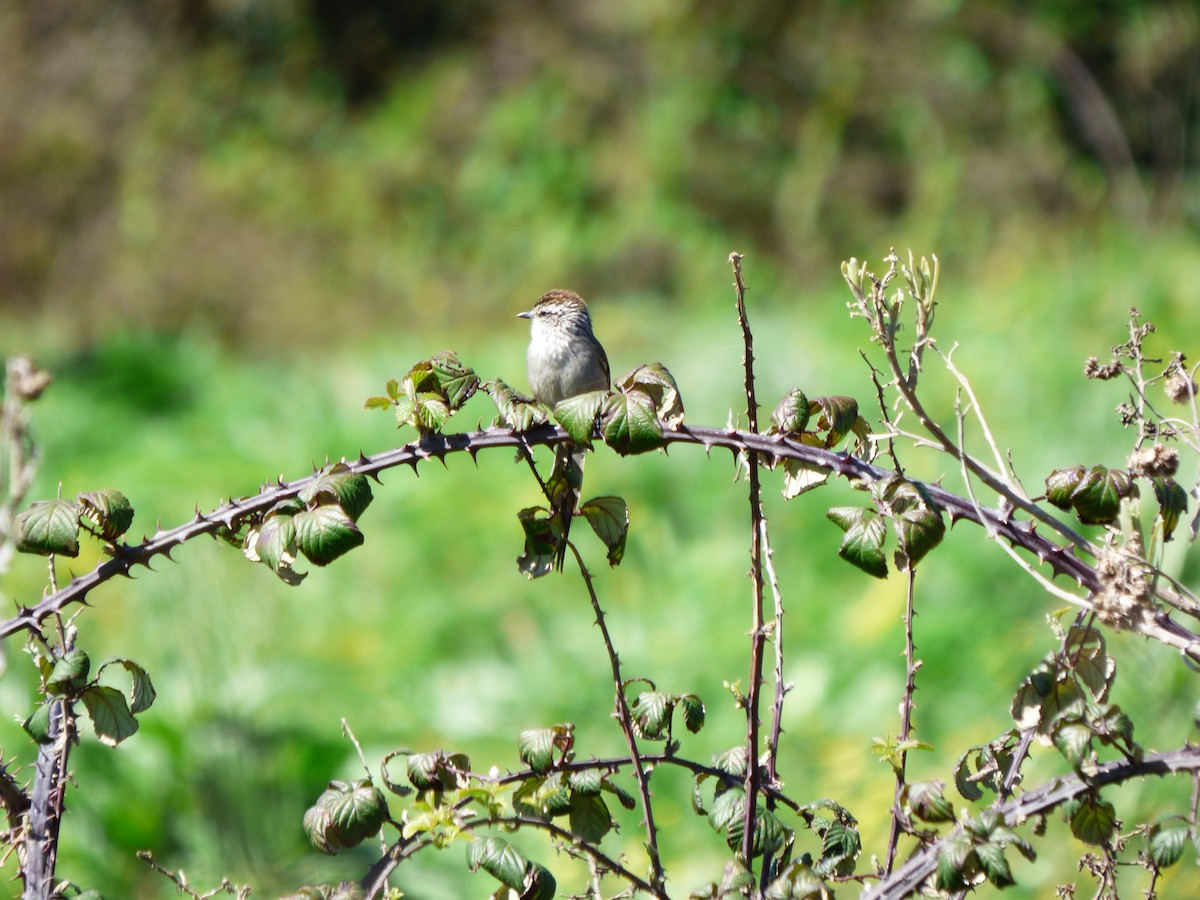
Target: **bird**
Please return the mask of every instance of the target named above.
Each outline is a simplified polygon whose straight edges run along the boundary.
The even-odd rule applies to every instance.
[[[551,410],[563,400],[594,391],[607,391],[612,383],[607,353],[594,335],[591,318],[585,301],[574,290],[554,289],[543,294],[530,310],[517,314],[531,322],[531,334],[526,357],[527,379],[534,399]],[[561,572],[565,559],[568,533],[580,496],[585,449],[571,442],[564,442],[556,448],[554,468],[547,485],[550,490],[552,510],[560,519],[563,534],[554,558],[554,568]]]

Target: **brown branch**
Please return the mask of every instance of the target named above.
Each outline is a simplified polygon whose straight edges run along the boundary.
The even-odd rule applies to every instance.
[[[0,622],[0,640],[25,631],[39,631],[43,620],[75,603],[86,602],[91,591],[115,577],[129,575],[136,566],[146,566],[197,536],[214,534],[221,526],[235,528],[248,517],[265,513],[276,503],[296,496],[315,479],[315,475],[300,480],[267,486],[258,494],[227,503],[178,527],[158,532],[137,545],[117,544],[112,547],[113,558],[51,593],[32,606],[19,608],[17,615]],[[664,429],[662,437],[666,444],[691,444],[728,450],[737,455],[753,451],[765,460],[796,460],[847,479],[871,484],[895,474],[847,454],[804,445],[778,435],[754,434],[739,430],[681,426],[676,430]],[[1026,550],[1058,575],[1064,575],[1092,593],[1103,589],[1095,568],[1073,552],[1040,535],[1035,523],[1014,519],[1010,510],[982,507],[935,484],[923,483],[920,488],[953,520],[968,520],[989,529],[1016,547]],[[558,426],[546,424],[522,433],[496,427],[469,433],[434,434],[394,449],[348,463],[350,471],[376,478],[384,471],[404,465],[415,468],[423,460],[464,452],[473,456],[483,450],[498,448],[519,449],[526,444],[554,446],[570,439]],[[1166,613],[1159,613],[1135,630],[1176,649],[1192,660],[1200,663],[1200,637],[1170,619]],[[1160,587],[1156,596],[1168,603],[1171,597]]]
[[[915,647],[913,636],[915,569],[909,567],[905,611],[903,619],[905,630],[905,645],[906,679],[901,705],[901,725],[899,740],[906,743],[911,736],[915,689],[915,677],[922,663],[915,659]],[[902,748],[899,757],[899,766],[896,771],[896,782],[891,824],[884,866],[884,875],[890,875],[894,863],[902,822],[901,796],[905,785],[907,750]]]
[[[1006,826],[1015,828],[1030,818],[1047,812],[1081,795],[1099,788],[1146,776],[1200,771],[1200,747],[1188,745],[1177,750],[1149,755],[1140,760],[1119,760],[1102,765],[1086,781],[1075,775],[1050,781],[1012,800],[994,803],[990,808],[1001,815]],[[939,841],[920,849],[894,874],[863,894],[863,900],[899,900],[914,893],[936,871],[938,850],[945,840],[963,834],[963,827],[959,824]]]
[[[746,869],[750,871],[754,845],[757,798],[762,779],[759,761],[760,724],[759,717],[765,637],[763,613],[762,542],[763,517],[758,453],[753,450],[747,450],[751,534],[750,553],[751,558],[752,610],[750,671],[746,699],[747,716],[745,802],[742,842],[739,857]],[[745,286],[743,282],[740,253],[731,253],[729,259],[734,274],[737,316],[742,332],[744,352],[745,390],[748,426],[751,433],[758,433],[754,370],[753,341],[745,306]],[[765,886],[770,866],[765,848],[761,875]]]

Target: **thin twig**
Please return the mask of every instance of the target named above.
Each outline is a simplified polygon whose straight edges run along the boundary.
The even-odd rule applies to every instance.
[[[773,555],[769,540],[768,522],[765,516],[761,520],[762,557],[773,599],[774,619],[771,627],[774,650],[774,700],[772,706],[772,727],[767,742],[768,784],[776,787],[780,782],[778,774],[778,751],[782,730],[782,719],[784,699],[790,688],[784,681],[784,658],[783,639],[784,603],[777,576],[773,564]]]
[[[763,616],[762,549],[762,521],[760,473],[758,456],[752,449],[747,455],[750,515],[751,519],[751,555],[752,610],[750,671],[746,699],[747,714],[745,804],[740,859],[746,869],[750,870],[754,854],[757,797],[762,780],[759,758],[760,728],[759,716],[765,639],[766,635]],[[742,276],[740,253],[731,253],[729,259],[735,278],[736,309],[743,336],[745,381],[748,427],[753,434],[758,432],[754,372],[753,341],[745,306],[745,287]],[[770,863],[764,847],[761,877],[764,888],[769,878]]]
[[[915,646],[913,638],[913,628],[915,585],[915,568],[909,566],[908,573],[905,614],[904,612],[906,680],[901,703],[901,727],[899,737],[902,746],[899,755],[899,763],[895,773],[896,779],[891,825],[884,867],[885,876],[891,874],[896,854],[902,819],[901,797],[906,781],[906,770],[907,750],[904,744],[909,741],[912,731],[912,713],[914,709],[915,677],[922,663],[915,659]]]
[[[627,743],[643,808],[643,821],[647,836],[645,844],[651,867],[651,883],[646,889],[656,897],[665,898],[664,875],[659,853],[658,840],[649,787],[649,776],[640,756],[633,728],[632,717],[625,696],[619,658],[608,631],[604,613],[599,603],[592,577],[576,547],[571,543],[570,548],[575,556],[585,583],[611,666],[618,720]]]

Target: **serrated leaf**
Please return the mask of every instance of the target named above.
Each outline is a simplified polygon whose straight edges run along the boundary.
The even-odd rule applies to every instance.
[[[606,804],[599,794],[584,794],[575,792],[571,794],[569,813],[570,832],[583,840],[594,844],[599,842],[612,828],[612,819]]]
[[[330,837],[330,815],[327,809],[319,803],[306,810],[303,819],[303,828],[314,849],[327,855],[335,855],[342,849],[340,843]]]
[[[296,536],[296,545],[300,552],[315,565],[324,566],[364,542],[364,536],[351,518],[338,506],[326,504],[297,514],[293,519]]]
[[[893,525],[904,560],[906,570],[916,565],[933,549],[941,543],[946,531],[946,527],[943,518],[938,510],[931,506],[923,504],[906,510],[894,518]]]
[[[616,566],[621,562],[625,551],[628,533],[629,519],[628,506],[621,497],[605,496],[590,499],[580,506],[579,510],[586,518],[593,530],[608,549],[607,556],[610,566]]]
[[[759,857],[765,853],[774,854],[782,847],[789,833],[774,813],[760,805],[755,808],[755,819],[751,853],[752,857]],[[737,816],[729,823],[726,841],[731,849],[736,850],[741,846],[744,829],[744,816]]]
[[[943,793],[945,784],[942,780],[927,780],[906,784],[901,790],[901,801],[909,807],[915,816],[925,822],[936,823],[953,821],[955,817],[953,807],[945,798]]]
[[[775,432],[784,435],[794,435],[802,433],[809,422],[812,405],[802,390],[797,388],[788,392],[776,407],[771,416]]]
[[[22,724],[23,728],[37,744],[47,743],[50,739],[50,720],[52,703],[57,701],[48,701],[40,704]]]
[[[430,366],[441,393],[451,411],[458,411],[475,392],[480,384],[480,380],[474,371],[460,362],[454,351],[440,351],[430,358]]]
[[[84,650],[77,648],[69,651],[54,661],[53,667],[45,682],[48,693],[57,694],[68,692],[75,692],[83,688],[87,682],[91,664],[89,656]]]
[[[1160,477],[1152,479],[1156,501],[1159,506],[1159,516],[1162,523],[1163,535],[1163,542],[1170,541],[1181,516],[1188,508],[1188,495],[1182,486],[1169,477]]]
[[[129,705],[131,713],[136,714],[150,708],[156,698],[156,693],[149,676],[145,669],[136,662],[126,659],[113,659],[101,666],[100,671],[110,665],[121,665],[131,677],[131,687],[129,697]]]
[[[346,463],[340,461],[327,467],[301,491],[298,497],[303,504],[310,507],[325,502],[333,503],[341,507],[355,523],[371,502],[373,497],[368,478],[363,475],[354,473]]]
[[[1136,487],[1127,472],[1096,465],[1088,471],[1072,496],[1072,506],[1082,524],[1111,524],[1117,520],[1122,499],[1136,494]]]
[[[520,893],[520,900],[554,900],[557,890],[556,882],[552,875],[545,867],[538,863],[530,863],[525,879],[524,887]]]
[[[443,757],[441,751],[409,754],[406,764],[406,772],[409,782],[419,790],[433,789],[443,787],[438,774]]]
[[[809,865],[802,862],[792,864],[777,878],[769,885],[763,895],[766,900],[832,900],[834,894]],[[723,891],[713,897],[728,898],[744,896],[739,890]],[[752,879],[748,888],[753,889]]]
[[[531,580],[545,575],[553,570],[557,546],[561,540],[562,529],[561,520],[542,507],[529,507],[519,511],[517,515],[525,536],[524,552],[517,560],[518,569]]]
[[[1078,768],[1087,758],[1092,735],[1091,730],[1085,725],[1078,723],[1066,723],[1054,729],[1052,739],[1055,746],[1064,757],[1074,768]]]
[[[745,792],[740,788],[729,788],[715,796],[708,813],[708,820],[712,828],[718,832],[727,829],[733,822],[742,817],[745,809]]]
[[[646,691],[639,694],[630,706],[630,712],[636,734],[647,740],[665,740],[668,735],[673,707],[673,699],[669,694],[659,691]]]
[[[82,515],[92,522],[105,540],[114,541],[128,530],[134,517],[134,510],[125,495],[115,489],[104,489],[94,492],[81,493],[76,498]]]
[[[838,507],[829,510],[826,516],[845,531],[838,553],[841,557],[869,574],[879,578],[886,578],[888,571],[883,547],[886,536],[886,521],[872,510],[853,507]]]
[[[123,694],[114,688],[101,685],[93,685],[84,690],[81,696],[97,737],[103,743],[109,746],[115,746],[136,732],[138,728],[137,720],[133,717]]]
[[[352,847],[377,834],[387,819],[388,809],[384,795],[367,778],[352,783],[347,790],[340,791],[327,799],[323,804],[328,811],[330,827],[343,847]]]
[[[650,363],[638,367],[621,377],[616,384],[618,388],[625,391],[637,391],[647,394],[651,399],[655,410],[656,418],[664,423],[672,430],[677,430],[684,420],[684,408],[675,380],[668,370],[660,363]]]
[[[1064,643],[1064,652],[1079,679],[1096,701],[1102,701],[1106,695],[1115,675],[1115,661],[1106,653],[1106,644],[1102,633],[1094,628],[1083,628],[1074,625],[1068,633]]]
[[[548,414],[544,408],[533,400],[518,393],[499,378],[487,384],[488,392],[497,407],[498,413],[496,423],[517,432],[524,432],[535,426],[548,421]]]
[[[364,410],[389,409],[394,405],[394,401],[388,397],[380,396],[375,396],[365,399],[363,406]]]
[[[1158,519],[1163,522],[1163,541],[1169,541],[1182,515],[1188,511],[1188,494],[1174,479],[1165,477],[1153,479],[1154,489],[1154,498],[1158,503]]]
[[[857,401],[853,397],[839,396],[815,397],[811,402],[815,408],[811,411],[820,413],[813,430],[819,434],[828,432],[822,444],[827,448],[835,446],[854,429],[859,417]]]
[[[702,728],[705,722],[706,711],[704,704],[699,697],[693,694],[685,694],[676,699],[683,713],[685,726],[691,733],[698,733]]]
[[[1106,842],[1112,835],[1116,819],[1114,807],[1109,803],[1089,795],[1085,795],[1064,806],[1064,812],[1067,816],[1072,833],[1081,841],[1088,844],[1098,846]]]
[[[998,843],[985,842],[975,846],[975,853],[982,869],[988,880],[998,887],[1003,888],[1015,884],[1003,845]]]
[[[714,757],[713,766],[721,771],[742,779],[746,773],[746,750],[744,745],[738,745]]]
[[[787,501],[816,488],[826,483],[830,476],[829,470],[816,467],[800,460],[786,459],[783,461],[784,479],[783,496]]]
[[[302,581],[305,575],[297,572],[292,568],[296,560],[298,552],[295,527],[292,515],[272,515],[266,517],[257,529],[253,529],[247,534],[246,555],[253,561],[259,561],[271,568],[282,580],[294,586]]]
[[[494,836],[488,836],[467,844],[466,857],[469,870],[475,872],[481,868],[486,872],[511,889],[520,892],[524,887],[526,873],[529,868],[529,863],[522,853],[506,841]]]
[[[602,791],[604,777],[602,772],[597,769],[586,769],[570,773],[568,780],[568,786],[572,792],[584,795],[597,795]]]
[[[612,783],[609,779],[605,778],[602,783],[603,789],[613,794],[617,797],[618,801],[625,810],[634,810],[636,806],[636,800],[629,792]]]
[[[1045,483],[1047,501],[1058,508],[1064,510],[1070,510],[1072,505],[1072,498],[1075,491],[1082,482],[1087,471],[1087,467],[1080,465],[1075,465],[1054,470],[1047,477]]]
[[[606,398],[601,411],[601,429],[604,440],[614,451],[623,456],[641,453],[660,448],[665,444],[652,396],[640,391],[616,391]]]
[[[36,501],[30,508],[17,515],[12,522],[13,543],[17,551],[42,555],[61,555],[74,558],[80,553],[78,544],[80,507],[75,503],[60,499]]]
[[[571,437],[576,444],[591,448],[592,438],[601,406],[608,391],[593,391],[566,398],[556,405],[553,412],[555,420]]]
[[[835,821],[829,825],[822,837],[822,855],[817,867],[819,873],[846,876],[853,873],[856,859],[861,851],[861,839],[857,830],[839,822]]]
[[[535,728],[522,731],[518,737],[518,749],[519,757],[523,763],[536,773],[545,773],[551,769],[554,762],[555,732],[554,728]]]
[[[946,891],[958,890],[965,885],[963,873],[968,861],[972,855],[973,849],[970,840],[963,835],[951,834],[941,840],[936,846],[936,884],[939,889]]]
[[[1145,839],[1151,858],[1159,869],[1165,869],[1175,864],[1181,857],[1189,836],[1187,821],[1177,816],[1168,816],[1160,819],[1150,826]]]

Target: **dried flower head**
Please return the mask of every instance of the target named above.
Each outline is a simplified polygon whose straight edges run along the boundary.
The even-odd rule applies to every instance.
[[[1159,444],[1148,447],[1135,451],[1128,460],[1129,469],[1133,475],[1150,478],[1172,476],[1177,472],[1179,463],[1179,455],[1176,449]]]

